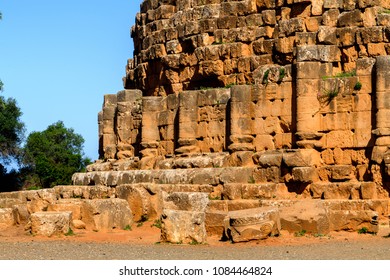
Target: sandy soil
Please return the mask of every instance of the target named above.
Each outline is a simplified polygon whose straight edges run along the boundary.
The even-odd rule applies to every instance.
[[[64,241],[81,242],[104,243],[120,243],[146,245],[152,245],[160,242],[160,231],[157,227],[153,226],[153,222],[147,221],[141,227],[134,224],[131,230],[121,230],[117,229],[108,231],[100,231],[74,230],[74,234],[70,236],[60,235],[49,237],[37,236],[33,236],[25,231],[23,225],[18,226],[6,229],[0,230],[0,242],[19,242],[42,241]],[[220,241],[218,237],[209,237],[207,241],[207,245],[212,246],[252,246],[256,244],[264,246],[274,246],[297,245],[335,242],[340,241],[373,241],[385,238],[390,235],[390,226],[382,224],[377,235],[367,234],[360,234],[356,232],[332,232],[327,235],[321,236],[316,236],[308,234],[301,236],[297,236],[286,231],[282,231],[280,236],[261,240],[233,244],[229,242]]]

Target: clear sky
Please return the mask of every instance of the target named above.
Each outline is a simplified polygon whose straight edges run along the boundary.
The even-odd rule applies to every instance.
[[[60,120],[64,122],[65,126],[73,129],[85,138],[84,153],[93,160],[98,159],[98,137],[97,114],[101,110],[104,94],[113,93],[123,89],[122,78],[125,74],[126,59],[133,57],[133,42],[130,36],[130,29],[135,21],[135,16],[139,9],[141,0],[66,0],[61,1],[45,0],[1,0],[0,7],[3,18],[0,22],[0,78],[4,84],[3,96],[15,98],[23,113],[22,120],[26,126],[26,138],[31,131],[43,131],[50,125]]]

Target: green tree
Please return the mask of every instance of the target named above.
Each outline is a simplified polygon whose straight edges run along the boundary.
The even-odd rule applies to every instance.
[[[15,158],[19,157],[20,147],[24,137],[24,123],[20,119],[22,114],[15,100],[11,98],[6,99],[0,95],[0,154],[2,162],[8,162],[12,157]]]
[[[71,177],[73,173],[78,172],[84,169],[86,165],[90,163],[89,159],[85,158],[82,150],[84,141],[81,135],[75,133],[73,129],[69,129],[64,126],[63,122],[59,121],[51,125],[45,130],[41,132],[33,132],[28,136],[24,150],[24,163],[28,165],[31,169],[32,174],[37,178],[36,184],[44,188],[52,187],[56,185],[71,184]]]

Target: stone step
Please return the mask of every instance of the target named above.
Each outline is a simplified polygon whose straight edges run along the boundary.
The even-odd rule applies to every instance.
[[[126,200],[117,198],[109,198],[105,199],[67,199],[59,200],[52,204],[48,205],[47,211],[39,211],[30,214],[30,222],[38,215],[35,214],[39,213],[39,217],[44,217],[46,212],[49,218],[53,213],[72,213],[72,223],[77,224],[77,228],[81,227],[90,230],[100,230],[123,229],[127,226],[131,226],[133,223],[133,216],[130,207]]]
[[[19,199],[15,198],[0,198],[0,208],[11,208],[15,205],[23,203],[23,201]]]
[[[225,168],[207,168],[185,169],[146,170],[114,171],[109,171],[81,173],[77,173],[73,175],[72,180],[74,185],[92,185],[115,186],[123,184],[146,183],[171,184],[206,184],[215,185],[229,183],[241,183],[256,182],[258,176],[256,167],[227,167]]]
[[[292,233],[302,232],[302,231],[313,234],[327,234],[332,231],[339,231],[346,230],[355,232],[364,227],[370,232],[376,233],[379,230],[378,225],[379,215],[385,215],[387,221],[388,213],[388,209],[382,209],[380,206],[376,209],[382,212],[373,211],[376,208],[368,209],[370,204],[362,205],[357,205],[365,203],[351,203],[348,201],[340,201],[330,204],[326,201],[318,200],[304,200],[289,206],[279,208],[280,212],[281,226],[283,230],[286,230]],[[343,205],[343,207],[338,207],[335,205]]]

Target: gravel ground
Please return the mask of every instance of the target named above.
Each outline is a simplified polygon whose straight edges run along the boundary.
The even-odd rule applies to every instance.
[[[323,260],[332,259],[355,260],[390,260],[390,239],[380,238],[379,237],[374,240],[340,241],[293,245],[285,245],[267,246],[256,244],[241,246],[234,246],[230,244],[226,246],[192,245],[179,245],[159,244],[147,245],[112,243],[91,243],[64,241],[6,242],[0,242],[0,259],[5,260],[53,260],[166,260],[219,260],[224,259],[259,260],[263,259],[272,260]]]

